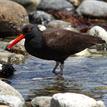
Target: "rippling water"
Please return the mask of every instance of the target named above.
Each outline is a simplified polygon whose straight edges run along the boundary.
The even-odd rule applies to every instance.
[[[14,76],[10,79],[11,83],[12,87],[13,86],[20,91],[26,100],[29,100],[39,95],[51,95],[58,92],[71,92],[82,93],[88,95],[97,99],[100,99],[104,101],[106,106],[107,106],[107,57],[92,57],[88,58],[82,57],[70,57],[65,61],[64,76],[64,80],[59,80],[55,77],[53,73],[51,72],[55,64],[55,62],[53,61],[48,61],[35,58],[30,56],[26,61],[26,63],[24,64],[19,65],[15,65],[16,71]]]

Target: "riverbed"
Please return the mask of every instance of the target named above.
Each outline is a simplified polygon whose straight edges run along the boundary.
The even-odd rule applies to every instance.
[[[16,88],[24,97],[27,101],[28,101],[37,96],[46,95],[53,95],[54,93],[63,92],[70,92],[81,93],[92,97],[96,99],[99,99],[104,101],[106,106],[107,106],[107,57],[73,57],[75,56],[70,57],[65,61],[64,74],[63,79],[59,79],[51,72],[55,64],[55,62],[54,61],[50,61],[39,59],[35,57],[29,56],[25,63],[23,64],[18,65],[14,65],[14,66],[16,70],[15,74],[9,80],[12,86]]]

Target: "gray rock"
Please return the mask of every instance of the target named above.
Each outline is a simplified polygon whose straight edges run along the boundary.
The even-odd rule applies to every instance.
[[[19,4],[9,0],[0,0],[0,37],[5,36],[11,36],[16,35],[18,34],[20,30],[19,31],[20,26],[22,26],[24,24],[29,22],[27,13],[25,9],[24,10],[23,6],[19,5]]]
[[[24,43],[23,39],[22,41],[18,43],[18,44],[14,46],[10,52],[5,50],[4,51],[5,47],[9,44],[8,42],[0,41],[0,62],[7,63],[15,64],[19,64],[24,62],[26,57],[25,55],[27,55],[27,53],[23,45],[23,41]]]
[[[69,30],[73,31],[78,32],[77,29],[73,28],[71,24],[71,23],[60,20],[54,20],[50,22],[49,22],[47,26],[47,28],[60,28]]]
[[[73,5],[65,0],[41,0],[41,2],[39,6],[37,7],[40,9],[44,9],[42,10],[49,9],[56,9],[54,10],[58,9],[56,10],[63,9],[69,8],[70,10],[74,9]]]
[[[9,51],[0,50],[0,62],[6,63],[17,64],[23,63],[25,60],[25,56],[21,54],[17,54],[8,52]]]
[[[107,17],[107,3],[102,1],[92,0],[86,0],[84,1],[83,1],[77,9],[78,10],[76,10],[79,15],[84,15],[92,17],[98,17],[96,18],[103,17]]]
[[[50,102],[52,97],[48,96],[39,96],[41,97],[37,97],[32,100],[31,103],[33,107],[50,107]]]
[[[11,0],[17,2],[25,7],[29,13],[30,12],[35,11],[37,7],[41,1],[42,0]]]
[[[29,15],[30,17],[30,22],[33,23],[41,24],[45,25],[49,22],[55,19],[54,18],[51,14],[49,14],[43,11],[38,11]]]
[[[57,93],[59,94],[54,94],[51,101],[51,106],[49,107],[105,107],[104,103],[101,101],[97,101],[94,99],[89,97],[82,94],[72,93]]]
[[[24,107],[25,102],[24,99],[20,93],[15,89],[11,86],[4,82],[0,80],[0,103],[9,105],[11,107]]]

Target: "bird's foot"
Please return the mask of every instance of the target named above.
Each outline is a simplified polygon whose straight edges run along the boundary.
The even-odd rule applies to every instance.
[[[64,80],[64,78],[62,74],[59,73],[56,75],[56,79],[59,80]]]

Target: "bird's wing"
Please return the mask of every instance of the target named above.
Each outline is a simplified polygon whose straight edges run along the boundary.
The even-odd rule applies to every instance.
[[[100,40],[98,37],[97,39],[94,37],[88,35],[84,35],[79,33],[76,33],[71,31],[60,29],[56,29],[49,31],[45,31],[43,32],[43,36],[45,43],[46,46],[51,49],[55,51],[66,52],[71,52],[69,53],[73,52],[72,53],[74,52],[75,53],[83,50],[84,49],[89,47],[97,43],[98,42],[100,42]]]

